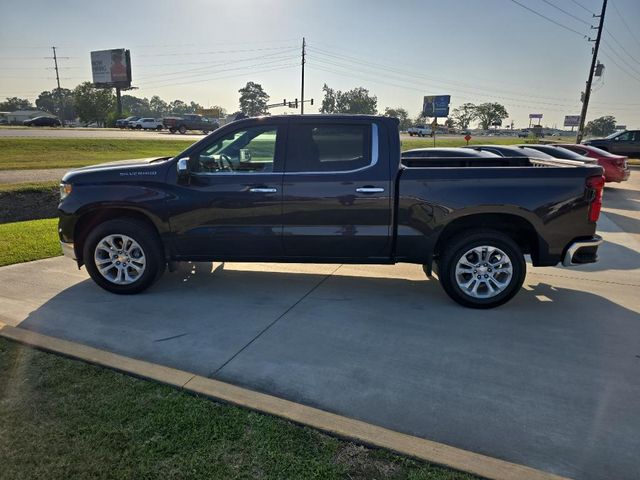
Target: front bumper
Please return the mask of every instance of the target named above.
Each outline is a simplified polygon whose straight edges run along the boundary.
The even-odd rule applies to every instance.
[[[74,247],[74,243],[70,242],[66,242],[60,241],[60,243],[63,255],[73,260],[77,260]]]
[[[584,240],[578,240],[571,243],[566,250],[562,263],[565,267],[597,262],[597,249],[603,242],[603,238],[595,234],[592,238]]]

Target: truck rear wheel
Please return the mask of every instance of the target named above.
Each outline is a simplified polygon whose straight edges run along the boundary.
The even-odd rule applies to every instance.
[[[133,294],[141,292],[153,284],[164,272],[166,264],[159,239],[156,233],[150,226],[143,222],[135,219],[115,219],[104,222],[93,229],[88,235],[83,247],[83,259],[90,276],[99,286],[110,292],[118,294]]]
[[[176,132],[176,129],[172,127],[170,129],[169,127],[169,131],[172,135],[173,134]]]
[[[185,126],[183,125],[181,125],[178,129],[179,133],[181,134],[185,134],[187,130]]]
[[[517,294],[523,284],[526,273],[526,266],[521,249],[511,238],[497,231],[491,230],[482,230],[457,236],[448,241],[438,263],[438,272],[440,283],[447,294],[456,302],[467,307],[483,309],[491,308],[504,304]]]

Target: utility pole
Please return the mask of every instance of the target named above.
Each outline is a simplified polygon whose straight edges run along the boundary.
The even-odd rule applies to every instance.
[[[53,52],[53,56],[56,75],[57,87],[57,93],[59,104],[59,114],[61,122],[62,127],[64,127],[64,101],[62,97],[60,84],[58,64],[57,63],[56,47],[54,45],[52,48]]]
[[[305,53],[306,55],[305,48],[306,46],[305,37],[303,37],[302,45],[302,49],[301,72],[301,92],[300,113],[304,115],[304,83],[305,57]]]
[[[576,143],[579,144],[583,138],[585,122],[590,98],[593,77],[594,75],[603,27],[607,3],[607,0],[603,0],[602,9],[599,18],[599,25],[597,29],[598,30],[593,49],[593,56],[586,84],[586,88],[584,95],[582,108],[579,127],[577,132]],[[590,37],[588,41],[592,41]]]

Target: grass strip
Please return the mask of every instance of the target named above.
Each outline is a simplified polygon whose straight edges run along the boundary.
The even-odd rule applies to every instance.
[[[39,138],[0,138],[0,150],[2,154],[0,158],[0,170],[66,168],[83,166],[111,161],[137,158],[173,156],[186,149],[194,141],[184,140],[147,140],[109,139],[80,139],[58,138],[47,139]]]
[[[0,224],[0,266],[24,262],[56,256],[61,254],[57,229],[57,219],[34,220],[19,222]]]
[[[45,182],[26,182],[16,183],[0,184],[0,193],[29,192],[43,192],[53,190],[58,190],[60,182],[56,181],[47,181]]]
[[[37,350],[0,338],[0,455],[3,479],[45,478],[58,479],[220,478],[273,479],[393,479],[432,480],[473,479],[471,475],[416,461],[382,450],[369,449],[284,420],[230,405],[222,404],[159,384]]]

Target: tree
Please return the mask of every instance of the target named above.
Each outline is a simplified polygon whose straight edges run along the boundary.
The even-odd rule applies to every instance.
[[[127,117],[128,116],[133,115],[143,117],[147,117],[152,116],[149,100],[146,98],[141,98],[130,95],[122,95],[121,99],[122,103],[123,116]]]
[[[64,88],[41,92],[35,102],[37,108],[57,116],[62,120],[74,120],[76,116],[73,92],[71,90]]]
[[[472,103],[465,103],[452,111],[451,117],[455,124],[457,126],[461,129],[464,130],[468,129],[470,123],[477,118],[478,114],[476,105]]]
[[[196,113],[188,104],[181,100],[176,99],[168,104],[168,109],[170,114],[179,116],[188,113]]]
[[[325,84],[323,87],[324,97],[320,111],[323,113],[337,113],[360,114],[377,114],[377,97],[369,95],[369,91],[361,86],[348,91],[343,92],[332,89]]]
[[[505,107],[498,103],[484,103],[476,106],[476,117],[479,121],[482,129],[488,130],[492,123],[500,121],[500,122],[508,117],[508,114]]]
[[[158,118],[164,116],[168,112],[169,108],[168,104],[164,101],[158,96],[154,95],[149,101],[150,111],[152,116]]]
[[[614,132],[616,124],[616,120],[614,116],[603,116],[588,122],[585,128],[585,132],[587,135],[598,136],[606,136]]]
[[[219,112],[219,118],[223,118],[227,116],[227,110],[223,107],[218,105],[214,105],[210,107],[209,108],[209,109],[214,110],[218,110]]]
[[[5,101],[0,103],[0,111],[7,111],[9,112],[19,110],[29,110],[34,109],[33,105],[28,99],[24,99],[16,97],[7,97]]]
[[[336,108],[337,98],[335,89],[331,89],[325,82],[322,89],[324,93],[324,96],[320,110],[321,113],[330,114],[337,113]]]
[[[449,129],[453,129],[455,126],[455,121],[451,118],[447,118],[444,123],[444,126],[448,128]]]
[[[337,102],[336,106],[338,113],[359,114],[377,114],[377,96],[370,96],[368,90],[362,87],[358,87],[345,92],[338,92]]]
[[[399,107],[395,108],[385,107],[385,115],[391,117],[398,118],[400,122],[399,125],[400,130],[404,131],[411,127],[412,122],[406,109]]]
[[[268,114],[267,103],[270,97],[263,89],[261,85],[253,82],[248,82],[244,88],[239,89],[240,96],[239,100],[239,104],[241,112],[251,117]]]
[[[91,82],[83,82],[74,89],[73,94],[76,111],[80,119],[84,122],[98,122],[98,124],[105,124],[109,111],[115,106],[115,96],[111,89],[101,89],[95,88]]]

